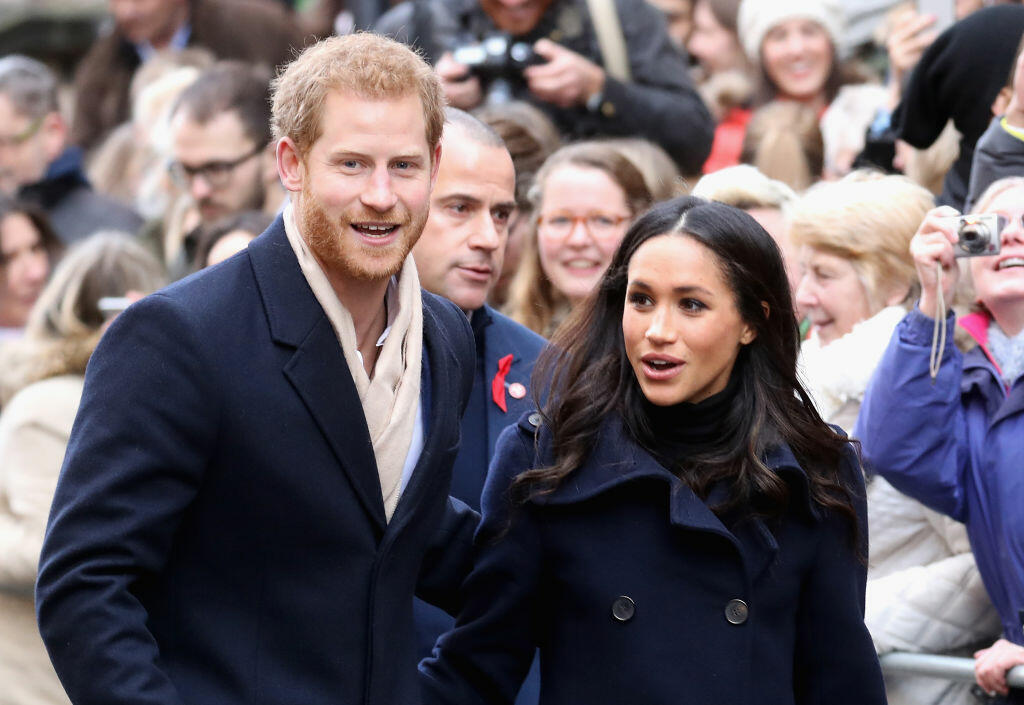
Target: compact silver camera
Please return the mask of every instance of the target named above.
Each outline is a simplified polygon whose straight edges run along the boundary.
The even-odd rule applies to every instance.
[[[954,247],[955,257],[972,257],[997,255],[1000,251],[1000,234],[1006,224],[1005,219],[996,214],[968,214],[949,218],[959,237],[959,241]]]

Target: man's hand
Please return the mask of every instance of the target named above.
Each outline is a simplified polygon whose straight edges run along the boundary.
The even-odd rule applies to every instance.
[[[451,53],[447,51],[438,61],[435,67],[435,71],[438,76],[449,105],[465,110],[471,110],[482,103],[483,96],[481,86],[478,78],[470,74],[468,67],[455,61]]]
[[[602,90],[605,82],[605,73],[603,69],[584,57],[547,39],[541,39],[534,44],[534,51],[545,59],[546,63],[526,68],[524,73],[529,89],[538,99],[564,108],[585,104],[589,98]]]
[[[1024,647],[1000,638],[991,647],[977,651],[974,655],[975,663],[975,674],[977,683],[989,694],[997,693],[1004,696],[1008,695],[1009,689],[1006,679],[1006,673],[1015,666],[1024,664]]]

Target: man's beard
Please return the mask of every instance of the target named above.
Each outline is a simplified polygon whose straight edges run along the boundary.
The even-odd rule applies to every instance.
[[[407,256],[422,232],[427,216],[427,210],[420,214],[413,214],[400,204],[385,214],[363,211],[343,214],[337,221],[331,221],[318,199],[304,185],[298,215],[301,233],[310,249],[328,273],[358,280],[380,281],[388,279],[400,271]],[[367,246],[358,241],[358,236],[350,226],[354,223],[372,223],[387,222],[399,225],[398,236],[393,243],[384,247]]]

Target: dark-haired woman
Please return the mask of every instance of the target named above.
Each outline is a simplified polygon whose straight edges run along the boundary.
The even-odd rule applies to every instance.
[[[53,264],[61,248],[60,241],[43,213],[33,206],[0,195],[0,341],[21,337],[29,312],[45,286]]]
[[[549,380],[543,413],[533,414],[502,434],[485,489],[477,559],[464,588],[464,605],[455,629],[440,638],[434,656],[420,664],[426,703],[510,703],[537,646],[541,653],[541,702],[548,704],[700,704],[885,703],[880,670],[862,616],[865,583],[863,482],[856,456],[846,439],[821,421],[796,376],[798,336],[785,270],[773,240],[754,220],[736,208],[683,197],[654,207],[630,228],[592,298],[565,323],[539,365],[538,379]]]

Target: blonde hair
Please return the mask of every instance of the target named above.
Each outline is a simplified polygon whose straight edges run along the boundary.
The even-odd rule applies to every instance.
[[[66,253],[31,310],[23,338],[13,342],[5,349],[4,376],[0,397],[5,400],[28,384],[62,374],[83,374],[87,363],[103,331],[106,318],[99,306],[100,298],[124,296],[129,290],[147,295],[164,284],[165,276],[161,265],[153,255],[125,232],[101,231],[77,243]]]
[[[1024,176],[1010,176],[995,181],[988,185],[985,190],[977,200],[974,205],[973,211],[977,212],[984,212],[995,198],[1004,192],[1016,188],[1024,188]]]
[[[813,109],[803,104],[786,101],[773,101],[755,111],[748,124],[739,161],[754,166],[767,176],[785,183],[798,192],[806,189],[821,178],[824,158],[824,144],[817,117]]]
[[[916,280],[916,271],[909,250],[909,243],[925,215],[933,206],[932,194],[906,177],[856,171],[839,181],[822,183],[810,189],[789,211],[790,237],[795,246],[807,246],[850,261],[866,290],[869,301],[876,310],[882,308],[887,294],[906,288],[908,296]]]
[[[708,200],[720,202],[742,210],[748,210],[757,208],[774,209],[786,212],[788,208],[797,198],[797,194],[786,183],[770,178],[751,165],[741,164],[716,171],[701,178],[693,189],[691,195]]]
[[[654,202],[664,201],[686,193],[686,183],[674,161],[662,147],[655,143],[639,137],[632,138],[613,138],[605,141],[615,147],[634,164],[642,174]]]
[[[528,195],[533,214],[540,212],[546,182],[550,175],[566,165],[602,171],[622,190],[632,218],[652,205],[652,196],[641,171],[615,146],[606,142],[586,141],[565,146],[552,153],[541,167]],[[509,297],[505,312],[514,320],[547,338],[571,307],[568,298],[554,287],[543,271],[537,241],[536,218],[524,240],[520,265],[510,285]]]
[[[321,134],[321,122],[324,102],[329,91],[345,91],[367,99],[398,98],[414,93],[419,96],[424,110],[427,142],[432,153],[440,141],[444,123],[444,98],[439,81],[431,67],[418,55],[401,43],[379,35],[362,32],[354,34],[326,38],[307,48],[272,81],[272,110],[271,125],[275,141],[287,136],[294,142],[300,155],[304,155]]]

